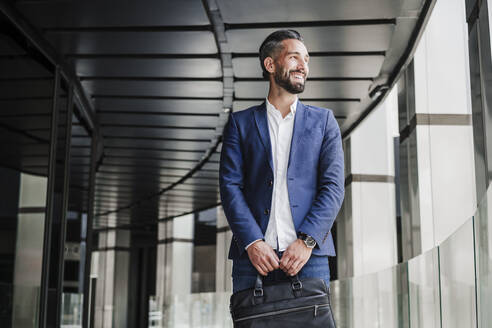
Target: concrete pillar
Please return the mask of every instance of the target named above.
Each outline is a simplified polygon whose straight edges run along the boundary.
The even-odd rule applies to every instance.
[[[158,240],[157,255],[156,296],[157,308],[162,311],[161,327],[172,327],[174,323],[186,321],[182,316],[187,316],[186,303],[184,309],[180,308],[180,301],[183,300],[185,295],[191,294],[192,278],[193,250],[194,222],[194,214],[190,214],[179,217],[173,218],[159,222],[158,227]]]
[[[228,259],[229,246],[232,238],[232,234],[225,215],[222,206],[217,206],[217,229],[216,252],[216,292],[232,292],[232,261]]]
[[[98,259],[97,269],[96,300],[94,318],[94,327],[99,328],[128,327],[128,301],[129,284],[130,230],[113,229],[99,232],[99,243],[96,255],[92,256]]]
[[[401,191],[403,254],[403,259],[407,260],[440,244],[463,223],[472,216],[476,206],[473,136],[471,114],[467,35],[464,1],[458,0],[450,0],[437,2],[416,51],[413,64],[407,68],[404,88],[400,86],[400,133]]]
[[[344,140],[345,152],[346,190],[344,203],[337,219],[337,249],[338,277],[342,278],[361,275],[379,271],[395,265],[397,260],[395,199],[394,170],[394,151],[393,140],[397,131],[397,103],[396,92],[392,91],[385,101],[381,104]]]

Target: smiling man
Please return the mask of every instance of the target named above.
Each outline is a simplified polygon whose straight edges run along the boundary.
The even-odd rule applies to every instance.
[[[296,95],[303,92],[309,71],[309,54],[299,33],[293,30],[280,30],[269,35],[260,46],[259,55],[264,78],[269,80],[268,96],[262,104],[232,114],[224,130],[220,167],[220,186],[222,205],[233,234],[229,255],[233,262],[233,292],[254,287],[257,273],[265,276],[264,281],[288,280],[291,275],[299,274],[299,278],[312,277],[322,278],[329,287],[330,275],[327,256],[335,256],[334,244],[330,231],[343,200],[344,192],[344,169],[340,130],[331,110],[302,104]]]

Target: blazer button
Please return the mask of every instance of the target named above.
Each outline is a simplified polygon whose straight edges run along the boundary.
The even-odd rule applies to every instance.
[[[268,183],[268,184],[270,187],[273,186],[273,180],[269,180]]]
[[[270,209],[265,209],[264,212],[265,215],[268,215],[270,211],[268,210]]]

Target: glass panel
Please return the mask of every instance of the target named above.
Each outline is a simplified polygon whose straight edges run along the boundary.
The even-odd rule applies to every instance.
[[[75,328],[82,327],[82,314],[83,296],[82,294],[68,293],[63,293],[62,298],[62,307],[61,328]]]
[[[410,327],[421,328],[433,327],[440,328],[440,309],[439,286],[438,257],[437,247],[431,250],[413,259],[408,262],[408,267],[410,302]]]
[[[229,305],[230,293],[194,293],[196,294],[174,295],[169,305],[166,306],[164,313],[161,319],[162,323],[159,326],[158,315],[154,316],[151,324],[149,321],[149,327],[191,327],[197,328],[202,327],[233,327],[229,311]]]
[[[343,327],[382,327],[380,328],[408,327],[408,298],[407,275],[407,263],[399,265],[383,271],[372,274],[356,277],[350,279],[332,282],[332,292],[331,299],[334,315],[338,326]]]
[[[47,192],[47,181],[50,138],[53,88],[54,82],[54,69],[49,63],[43,62],[42,57],[28,41],[0,13],[0,175],[0,283],[7,292],[0,292],[0,327],[37,327],[43,253],[42,254]]]
[[[439,252],[441,291],[442,327],[476,327],[476,306],[474,258],[473,237],[473,220],[469,220],[444,242],[439,246]]]
[[[485,197],[481,202],[477,213],[475,217],[476,249],[477,272],[478,280],[478,315],[479,327],[492,327],[492,296],[492,205],[492,190],[490,187]]]
[[[335,321],[338,327],[353,327],[353,298],[351,297],[353,288],[352,279],[343,279],[343,280],[330,281],[330,300],[332,305],[332,309]]]

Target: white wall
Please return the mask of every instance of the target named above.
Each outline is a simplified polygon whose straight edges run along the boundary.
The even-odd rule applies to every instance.
[[[429,250],[443,241],[472,215],[476,207],[474,169],[473,136],[471,121],[469,125],[417,125],[417,149],[422,252]],[[414,56],[416,112],[428,114],[450,114],[467,115],[471,114],[468,48],[468,35],[465,15],[464,0],[446,0],[437,2]]]
[[[365,181],[363,177],[362,181],[354,181],[347,187],[348,191],[346,195],[343,214],[338,218],[338,226],[342,225],[343,236],[339,236],[337,244],[340,254],[347,258],[340,258],[339,262],[345,266],[345,273],[340,272],[342,278],[343,274],[356,276],[379,271],[395,265],[397,261],[395,192],[394,180],[377,182]],[[392,91],[382,104],[377,107],[350,135],[350,171],[345,174],[372,176],[380,176],[394,179],[394,152],[393,139],[396,133],[398,125],[397,118],[397,98],[396,91]],[[344,263],[348,260],[354,263]]]

